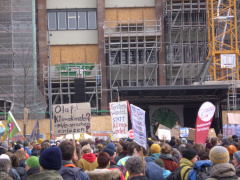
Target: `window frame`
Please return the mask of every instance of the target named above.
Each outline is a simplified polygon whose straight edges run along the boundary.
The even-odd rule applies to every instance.
[[[55,13],[55,29],[49,29],[50,30],[62,31],[62,30],[66,31],[67,30],[96,30],[98,29],[97,14],[97,9],[57,9],[53,10],[47,10],[47,18],[48,28],[49,28],[49,13]],[[61,28],[60,30],[59,25],[59,19],[58,14],[61,12],[65,12],[66,18],[65,17],[66,25],[66,29]],[[88,13],[90,12],[95,12],[95,18],[96,27],[92,28],[89,28],[89,18]],[[70,28],[69,25],[69,14],[70,12],[74,12],[76,16],[75,20],[76,24],[76,28]],[[80,13],[83,12],[85,13],[85,28],[80,28],[79,25],[79,13]]]
[[[68,29],[70,30],[74,30],[78,29],[77,15],[77,12],[67,12],[67,18],[68,22],[67,20],[68,24]],[[70,16],[69,18],[69,13],[75,13],[75,23],[76,27],[74,28],[70,28],[70,24],[69,21],[71,18],[74,19]]]
[[[59,12],[57,12],[58,16],[57,17],[57,26],[58,28],[56,29],[60,30],[64,30],[68,29],[67,25],[68,27],[67,18],[67,13],[63,11]],[[64,28],[59,28],[59,14],[61,13],[65,13],[65,21],[66,27]]]

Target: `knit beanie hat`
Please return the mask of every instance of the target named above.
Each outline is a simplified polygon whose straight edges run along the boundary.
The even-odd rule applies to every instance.
[[[3,159],[9,160],[10,162],[10,160],[9,156],[5,154],[1,154],[0,156],[0,160]]]
[[[3,141],[1,145],[3,148],[8,148],[8,145],[6,141]]]
[[[181,143],[183,144],[187,144],[187,140],[184,138],[182,138]]]
[[[108,153],[111,158],[114,154],[114,151],[110,150],[112,149],[106,148],[102,151]]]
[[[39,162],[41,166],[45,169],[54,170],[59,170],[62,166],[62,153],[59,147],[55,146],[51,146],[53,147],[50,147],[44,150],[41,155],[39,159]]]
[[[161,147],[157,144],[152,144],[150,148],[152,154],[156,153],[160,153],[161,149]]]
[[[238,151],[233,154],[233,155],[236,159],[238,162],[239,164],[240,162],[240,151]]]
[[[41,138],[39,138],[38,141],[39,144],[41,144],[45,141]]]
[[[185,150],[183,150],[182,154],[183,158],[185,158],[189,160],[191,160],[197,155],[197,151],[193,150],[195,149],[189,148]]]
[[[30,168],[35,167],[40,167],[39,160],[39,158],[35,156],[32,156],[26,160],[26,163]]]
[[[165,168],[165,166],[164,162],[160,157],[158,160],[157,158],[154,162],[158,165],[163,168]]]
[[[113,150],[111,151],[115,151],[115,144],[113,143],[108,143],[106,147],[107,148]]]
[[[220,146],[216,146],[214,147],[210,150],[209,157],[213,165],[216,164],[222,163],[226,163],[229,162],[229,154],[228,150],[224,147]]]
[[[18,144],[17,143],[14,147],[14,151],[15,150],[21,149],[21,146]]]

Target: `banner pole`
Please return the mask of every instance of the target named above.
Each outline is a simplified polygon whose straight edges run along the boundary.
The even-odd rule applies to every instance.
[[[74,154],[77,155],[76,152],[76,146],[75,139],[75,135],[73,133],[73,142],[74,150]]]
[[[143,174],[145,177],[145,167],[144,158],[143,151],[143,147],[141,145],[142,158],[143,170]]]

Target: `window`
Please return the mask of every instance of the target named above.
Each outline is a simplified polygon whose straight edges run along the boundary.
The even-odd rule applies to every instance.
[[[68,29],[77,29],[76,13],[77,12],[68,12]]]
[[[52,13],[48,13],[48,29],[51,30],[56,30],[57,29],[56,20],[56,13],[54,12],[50,12]]]
[[[67,29],[66,14],[66,12],[58,12],[58,29]]]
[[[78,29],[87,29],[87,23],[86,16],[86,12],[78,12]]]
[[[96,19],[96,12],[91,11],[93,12],[88,12],[88,28],[91,29],[96,29],[97,28]]]
[[[77,10],[70,9],[66,9],[68,10],[49,10],[48,13],[48,26],[49,30],[64,30],[83,29],[97,29],[97,16],[96,9],[75,9]]]

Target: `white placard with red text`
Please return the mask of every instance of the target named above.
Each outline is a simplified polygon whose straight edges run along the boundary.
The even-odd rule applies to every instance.
[[[128,114],[127,105],[127,101],[122,101],[118,102],[115,102],[109,103],[109,106],[112,123],[113,137],[114,141],[115,140],[119,138],[127,138],[128,136]]]

